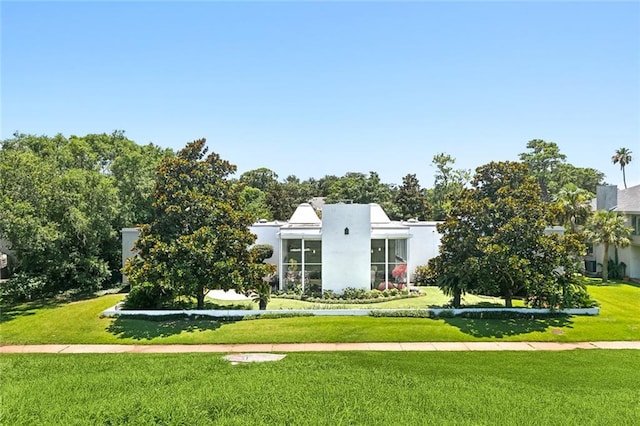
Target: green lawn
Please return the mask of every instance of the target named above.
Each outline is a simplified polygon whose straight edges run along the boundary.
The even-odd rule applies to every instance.
[[[424,296],[374,303],[360,304],[323,304],[292,299],[273,297],[268,305],[268,309],[272,310],[289,309],[424,309],[430,307],[440,307],[445,305],[449,302],[451,298],[445,295],[436,287],[420,287]],[[469,295],[464,295],[462,302],[464,306],[504,306],[504,301],[499,298],[487,296]],[[212,299],[208,299],[219,305],[245,305],[249,308],[254,309],[258,309],[257,304],[249,302],[227,301]],[[520,300],[514,300],[514,306],[524,306],[524,303]]]
[[[607,285],[590,285],[589,290],[593,297],[601,303],[601,315],[593,317],[580,316],[531,320],[467,319],[458,318],[442,319],[353,317],[302,317],[230,322],[184,320],[159,322],[121,318],[117,319],[99,318],[100,313],[121,299],[123,295],[109,295],[89,300],[58,305],[37,306],[31,305],[3,309],[0,327],[0,337],[3,344],[85,343],[160,344],[237,343],[339,342],[430,341],[578,341],[601,340],[640,340],[640,287],[626,283],[612,282]]]
[[[218,354],[141,354],[5,355],[0,358],[1,392],[2,406],[0,424],[13,425],[49,424],[55,425],[109,424],[266,425],[283,424],[300,425],[427,425],[486,425],[592,424],[611,425],[636,424],[640,416],[637,387],[640,382],[639,355],[636,351],[580,350],[567,352],[503,352],[393,353],[381,352],[291,353],[281,362],[232,366]]]

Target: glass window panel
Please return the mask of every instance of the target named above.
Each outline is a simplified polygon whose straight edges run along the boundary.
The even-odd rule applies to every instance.
[[[372,239],[371,242],[371,263],[380,263],[385,264],[385,239]]]
[[[294,259],[296,263],[301,264],[302,260],[302,239],[293,239],[289,240],[283,240],[283,263],[295,263],[290,260]]]
[[[321,296],[322,292],[322,286],[321,273],[322,265],[309,265],[305,263],[305,292],[313,296]]]
[[[315,240],[305,240],[305,264],[321,264],[321,241]]]
[[[388,246],[388,254],[387,258],[389,262],[394,264],[399,262],[400,263],[406,263],[407,253],[407,239],[390,239]]]

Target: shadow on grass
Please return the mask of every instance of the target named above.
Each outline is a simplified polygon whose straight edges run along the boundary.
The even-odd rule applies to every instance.
[[[101,290],[96,292],[92,291],[70,291],[53,295],[50,294],[34,300],[17,302],[3,301],[0,305],[0,324],[7,322],[20,317],[35,315],[36,311],[42,309],[52,309],[68,303],[94,299],[103,295],[119,293],[120,288],[110,288],[112,289]]]
[[[54,308],[66,302],[58,300],[51,298],[53,299],[48,299],[14,304],[8,303],[4,303],[0,305],[0,324],[7,322],[20,317],[35,315],[36,311],[40,309],[49,309]]]
[[[498,338],[534,332],[543,332],[550,328],[572,328],[573,320],[569,317],[551,317],[549,318],[523,319],[522,318],[500,319],[453,318],[447,318],[443,320],[448,324],[457,328],[462,332],[477,337],[487,337]]]
[[[148,340],[166,337],[183,333],[191,333],[219,329],[223,323],[219,321],[209,320],[192,320],[186,319],[159,321],[136,319],[117,317],[105,330],[120,339]]]

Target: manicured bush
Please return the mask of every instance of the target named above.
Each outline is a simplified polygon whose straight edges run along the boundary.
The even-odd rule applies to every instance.
[[[428,310],[422,309],[416,309],[414,310],[398,310],[388,311],[372,310],[369,315],[373,317],[390,317],[423,318],[433,318],[434,316],[432,312]]]
[[[139,285],[134,286],[126,298],[123,304],[123,309],[159,309],[166,306],[173,298],[173,293],[168,289],[160,285],[146,282]]]
[[[263,261],[272,257],[274,249],[272,245],[266,244],[257,244],[251,247],[251,251],[254,257],[255,261],[259,263]]]

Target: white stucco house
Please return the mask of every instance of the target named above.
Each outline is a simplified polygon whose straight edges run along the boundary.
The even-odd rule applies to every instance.
[[[596,197],[591,203],[593,210],[606,210],[619,212],[624,215],[626,225],[633,228],[631,239],[631,245],[624,248],[617,248],[618,254],[618,261],[622,262],[626,265],[625,274],[631,278],[640,279],[640,184],[626,189],[620,190],[614,185],[598,186]],[[597,272],[601,271],[601,265],[603,257],[603,249],[602,245],[594,245],[593,251],[585,257],[585,269],[589,272]],[[610,247],[609,254],[610,258],[614,259],[615,253],[614,249]]]
[[[376,288],[403,288],[408,285],[417,266],[425,264],[431,258],[437,256],[441,237],[436,228],[437,222],[425,222],[414,220],[392,222],[378,204],[325,204],[322,208],[322,220],[309,203],[302,203],[287,222],[261,220],[251,226],[251,230],[257,237],[256,244],[271,244],[275,253],[267,262],[276,265],[279,279],[278,285],[281,290],[295,289],[317,293],[328,290],[339,293],[348,287],[368,290]],[[123,263],[134,254],[130,249],[138,235],[137,228],[122,229],[123,251]]]

